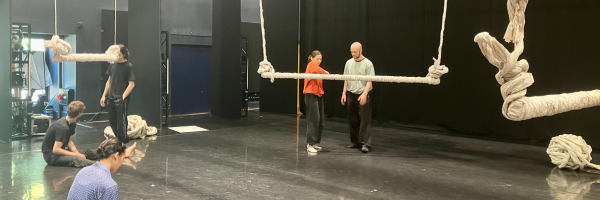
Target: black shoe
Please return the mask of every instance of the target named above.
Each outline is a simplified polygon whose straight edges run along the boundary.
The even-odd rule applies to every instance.
[[[353,148],[360,149],[362,146],[359,144],[353,144],[349,146],[346,147],[349,148]]]
[[[363,145],[361,149],[362,152],[364,153],[368,153],[370,149],[369,148],[367,145]]]

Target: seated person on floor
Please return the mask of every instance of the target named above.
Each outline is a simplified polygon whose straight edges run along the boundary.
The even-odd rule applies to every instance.
[[[96,151],[101,159],[94,164],[80,170],[75,178],[68,194],[68,200],[97,200],[101,199],[106,200],[118,200],[119,198],[117,183],[112,178],[111,173],[115,173],[122,164],[125,157],[126,147],[124,144],[117,139],[106,139]]]
[[[44,154],[44,158],[48,165],[57,166],[84,167],[92,165],[97,162],[94,161],[101,159],[101,157],[96,150],[87,150],[80,152],[78,150],[73,142],[73,136],[75,133],[76,121],[82,114],[86,106],[81,101],[72,101],[67,108],[68,116],[67,116],[56,121],[48,128],[42,146],[42,153]],[[125,157],[129,157],[135,148],[136,144],[134,143],[133,145],[125,150]]]

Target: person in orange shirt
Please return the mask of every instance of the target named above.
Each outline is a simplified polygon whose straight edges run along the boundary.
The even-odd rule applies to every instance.
[[[322,149],[322,147],[318,146],[321,140],[322,132],[324,125],[324,110],[323,99],[322,97],[324,93],[323,86],[323,81],[318,79],[304,79],[304,88],[303,92],[305,95],[304,100],[306,105],[307,125],[307,151],[310,153],[316,153]],[[309,55],[309,62],[305,74],[330,74],[320,66],[323,56],[317,49]]]

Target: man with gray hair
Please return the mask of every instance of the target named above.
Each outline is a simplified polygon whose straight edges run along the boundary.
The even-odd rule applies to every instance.
[[[352,144],[347,148],[358,148],[364,153],[369,152],[371,144],[371,135],[369,131],[371,122],[371,118],[372,108],[369,93],[373,89],[371,81],[345,81],[341,101],[342,105],[348,104],[348,118],[350,130],[350,137]],[[375,76],[374,66],[371,61],[362,55],[362,45],[356,42],[351,45],[351,53],[353,58],[349,59],[345,64],[344,75],[360,75]]]

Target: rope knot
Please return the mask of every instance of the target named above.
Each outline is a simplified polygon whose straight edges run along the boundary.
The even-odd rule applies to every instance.
[[[45,47],[51,48],[54,54],[53,58],[55,57],[62,56],[66,56],[72,53],[72,49],[70,45],[70,44],[60,38],[58,35],[54,35],[50,41],[45,41]]]
[[[443,75],[449,72],[449,69],[444,65],[440,65],[440,62],[435,58],[433,58],[435,64],[429,67],[427,77],[438,79]]]
[[[591,155],[592,150],[591,146],[586,144],[585,140],[580,136],[569,134],[564,134],[552,138],[548,147],[547,152],[549,155],[553,164],[557,165],[560,168],[566,168],[574,170],[579,169],[583,169],[587,166],[595,168],[600,170],[600,167],[589,162],[592,160]]]
[[[267,60],[263,60],[260,64],[259,68],[257,72],[262,75],[264,73],[268,73],[269,78],[270,78],[272,83],[274,82],[274,78],[275,70],[271,63]]]

